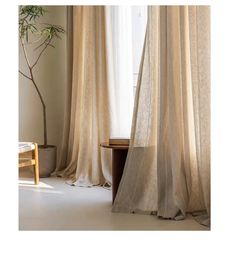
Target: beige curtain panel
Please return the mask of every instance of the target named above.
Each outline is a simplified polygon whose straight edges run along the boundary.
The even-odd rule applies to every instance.
[[[136,95],[132,126],[131,147],[129,151],[123,175],[113,207],[113,212],[143,212],[155,214],[164,218],[183,219],[188,212],[198,215],[198,221],[205,225],[210,225],[210,84],[210,11],[208,6],[151,6],[148,12],[148,23],[145,44]]]
[[[73,32],[73,47],[72,92],[68,91],[67,107],[69,110],[70,115],[65,117],[65,121],[64,136],[62,146],[64,146],[59,155],[59,162],[56,174],[61,176],[70,177],[69,183],[75,185],[88,186],[102,184],[111,181],[111,159],[109,151],[100,148],[100,143],[108,141],[110,133],[108,89],[107,80],[106,54],[105,43],[105,20],[104,7],[100,6],[74,6],[72,11],[73,15],[73,23],[69,21]],[[64,167],[63,171],[57,171]]]
[[[72,84],[72,73],[73,51],[73,7],[71,6],[67,6],[67,18],[66,39],[66,51],[67,55],[65,63],[67,68],[66,79],[67,77],[67,83],[65,97],[65,102],[63,126],[63,132],[61,144],[59,147],[58,157],[57,162],[57,167],[54,173],[52,174],[56,175],[58,171],[62,170],[63,168],[64,170],[67,165],[68,161],[68,149],[70,125],[71,104]]]

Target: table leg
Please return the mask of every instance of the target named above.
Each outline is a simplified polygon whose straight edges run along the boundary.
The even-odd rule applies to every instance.
[[[39,183],[39,171],[38,156],[38,146],[39,145],[35,144],[34,157],[35,161],[34,170],[34,176],[35,184],[38,185]]]
[[[112,152],[112,203],[114,203],[114,202],[119,185],[123,172],[125,164],[128,151],[127,149],[113,149]]]

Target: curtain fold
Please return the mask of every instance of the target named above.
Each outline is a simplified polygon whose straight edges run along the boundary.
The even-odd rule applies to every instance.
[[[206,212],[198,218],[202,223],[209,226],[210,207],[210,11],[208,6],[149,6],[147,31],[140,72],[140,78],[137,87],[131,134],[131,143],[123,175],[113,207],[113,211],[155,213],[160,217],[180,219],[184,218],[187,212]]]
[[[67,83],[65,97],[65,107],[64,111],[63,134],[62,136],[61,147],[58,153],[57,166],[54,173],[51,175],[55,175],[55,173],[65,168],[67,164],[68,156],[68,143],[69,137],[70,123],[70,119],[71,111],[70,113],[71,105],[71,101],[72,73],[73,51],[73,7],[71,6],[67,6],[67,18],[66,39],[66,47],[67,59],[66,63],[67,67]]]
[[[58,175],[71,178],[68,183],[75,185],[88,186],[102,184],[106,182],[111,182],[111,155],[109,151],[100,148],[100,143],[108,141],[110,133],[109,101],[109,97],[107,79],[106,53],[105,34],[105,15],[103,6],[73,6],[73,57],[72,82],[71,103],[69,123],[69,131],[66,167],[62,170],[55,173]],[[57,168],[62,169],[65,164],[60,164]]]

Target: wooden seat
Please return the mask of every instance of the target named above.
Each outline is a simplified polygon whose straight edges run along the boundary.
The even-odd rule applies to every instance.
[[[19,165],[18,163],[19,168],[30,166],[33,166],[34,170],[34,181],[36,185],[39,183],[39,175],[38,156],[38,147],[37,143],[27,142],[19,142],[18,146],[19,160]]]

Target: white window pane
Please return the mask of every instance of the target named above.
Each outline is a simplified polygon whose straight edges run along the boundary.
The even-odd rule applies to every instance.
[[[134,93],[137,84],[139,68],[141,59],[144,42],[146,29],[147,21],[147,6],[132,6],[132,41],[133,61],[133,83]]]

